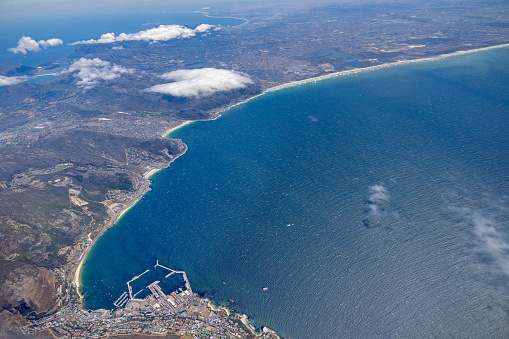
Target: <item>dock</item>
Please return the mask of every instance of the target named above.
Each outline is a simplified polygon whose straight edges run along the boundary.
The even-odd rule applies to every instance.
[[[112,304],[117,307],[121,307],[125,305],[129,300],[129,298],[127,292],[123,292],[123,294]]]
[[[154,310],[159,309],[167,310],[169,312],[177,312],[185,308],[191,300],[194,300],[194,295],[186,273],[185,271],[174,270],[159,264],[157,259],[154,268],[158,267],[170,272],[164,276],[164,280],[175,274],[181,274],[184,280],[186,289],[184,290],[181,288],[168,294],[168,292],[164,292],[159,285],[161,281],[155,281],[133,294],[132,283],[150,271],[149,268],[140,274],[135,276],[127,282],[127,292],[123,292],[121,295],[113,304],[117,308],[125,307],[131,310],[139,308],[142,309],[150,309]],[[150,295],[142,299],[137,298],[138,294],[146,289],[150,290]]]

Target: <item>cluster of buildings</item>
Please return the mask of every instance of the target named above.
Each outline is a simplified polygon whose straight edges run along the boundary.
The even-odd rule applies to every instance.
[[[114,335],[136,333],[158,335],[174,334],[182,336],[188,335],[194,338],[257,338],[272,339],[279,338],[275,333],[265,328],[261,334],[253,334],[253,330],[243,322],[241,315],[232,315],[225,309],[216,310],[210,307],[206,299],[194,299],[200,305],[193,308],[189,304],[181,311],[175,314],[166,312],[132,311],[125,309],[118,309],[114,311],[101,310],[93,311],[83,311],[79,303],[72,304],[55,314],[33,322],[30,326],[23,328],[26,334],[35,333],[49,328],[57,338],[103,338]]]
[[[149,289],[150,294],[142,299],[136,298],[137,292],[133,294],[132,283],[150,271],[146,271],[127,282],[128,292],[124,292],[114,303],[115,309],[111,310],[100,309],[93,311],[84,311],[80,302],[74,299],[70,300],[65,307],[55,313],[38,320],[33,320],[31,324],[23,328],[24,333],[29,334],[48,329],[58,338],[103,338],[115,335],[136,333],[140,334],[161,335],[171,334],[196,338],[250,338],[279,339],[278,335],[270,329],[264,328],[261,333],[256,333],[254,327],[248,323],[245,315],[231,314],[228,309],[221,307],[217,309],[212,306],[208,299],[201,298],[193,293],[185,272],[173,270],[160,265],[157,261],[156,268],[162,268],[170,272],[165,275],[165,279],[181,274],[183,277],[185,288],[181,287],[170,293],[166,294],[159,285],[161,281],[154,281],[141,290]]]

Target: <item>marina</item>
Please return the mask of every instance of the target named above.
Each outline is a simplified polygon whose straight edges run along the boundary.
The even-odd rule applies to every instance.
[[[152,272],[149,268],[142,273],[135,276],[126,283],[128,292],[124,291],[120,296],[113,304],[116,308],[121,308],[125,306],[126,310],[130,311],[134,311],[138,310],[142,311],[159,312],[166,312],[175,313],[180,311],[188,305],[194,299],[193,292],[185,271],[174,270],[159,264],[159,259],[154,266],[155,269],[159,268],[170,273],[165,274],[162,280],[174,278],[173,275],[181,275],[184,282],[185,289],[179,288],[171,292],[163,291],[160,285],[163,281],[159,280],[154,280],[144,287],[138,290],[133,295],[133,284],[146,275]],[[147,293],[147,289],[151,293],[144,298],[136,298],[143,292]]]

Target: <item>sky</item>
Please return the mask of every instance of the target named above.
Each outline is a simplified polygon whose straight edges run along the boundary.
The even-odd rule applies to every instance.
[[[163,10],[172,11],[192,11],[199,10],[205,7],[212,7],[219,10],[246,5],[251,7],[255,6],[293,6],[298,3],[307,5],[329,3],[349,3],[372,2],[385,2],[404,1],[402,0],[218,0],[133,0],[64,0],[0,0],[0,18],[32,17],[58,15],[65,13],[78,13],[82,14],[93,13],[101,13],[125,11],[159,11]]]
[[[159,0],[155,1],[129,0],[122,1],[116,0],[103,1],[95,0],[85,1],[79,0],[75,1],[63,0],[2,0],[0,3],[0,18],[34,17],[60,15],[66,13],[82,13],[80,14],[112,12],[130,10],[139,10],[143,8],[149,8],[156,4],[161,7],[161,3],[166,3],[165,7],[175,6],[179,8],[179,1],[169,0],[165,2]],[[191,5],[195,2],[201,2],[194,0],[185,1]]]
[[[242,3],[246,0],[224,0],[218,1],[196,0],[110,0],[106,1],[100,0],[91,0],[87,1],[79,0],[74,1],[66,0],[2,0],[0,3],[0,18],[8,18],[38,16],[44,15],[45,16],[57,15],[65,13],[98,13],[125,11],[146,11],[157,10],[180,11],[187,11],[198,10],[203,7],[207,7],[212,3],[216,6],[227,6],[233,3]]]

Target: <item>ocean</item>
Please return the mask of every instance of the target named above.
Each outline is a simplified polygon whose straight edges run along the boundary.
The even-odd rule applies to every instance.
[[[84,262],[81,279],[86,308],[112,308],[112,303],[126,288],[127,280],[159,262],[164,266],[186,271],[193,289],[221,304],[248,315],[255,326],[267,326],[290,338],[505,337],[509,331],[509,99],[509,47],[505,47],[365,71],[272,91],[228,110],[217,120],[189,124],[170,135],[183,140],[190,150],[152,178],[152,190],[97,241]]]

